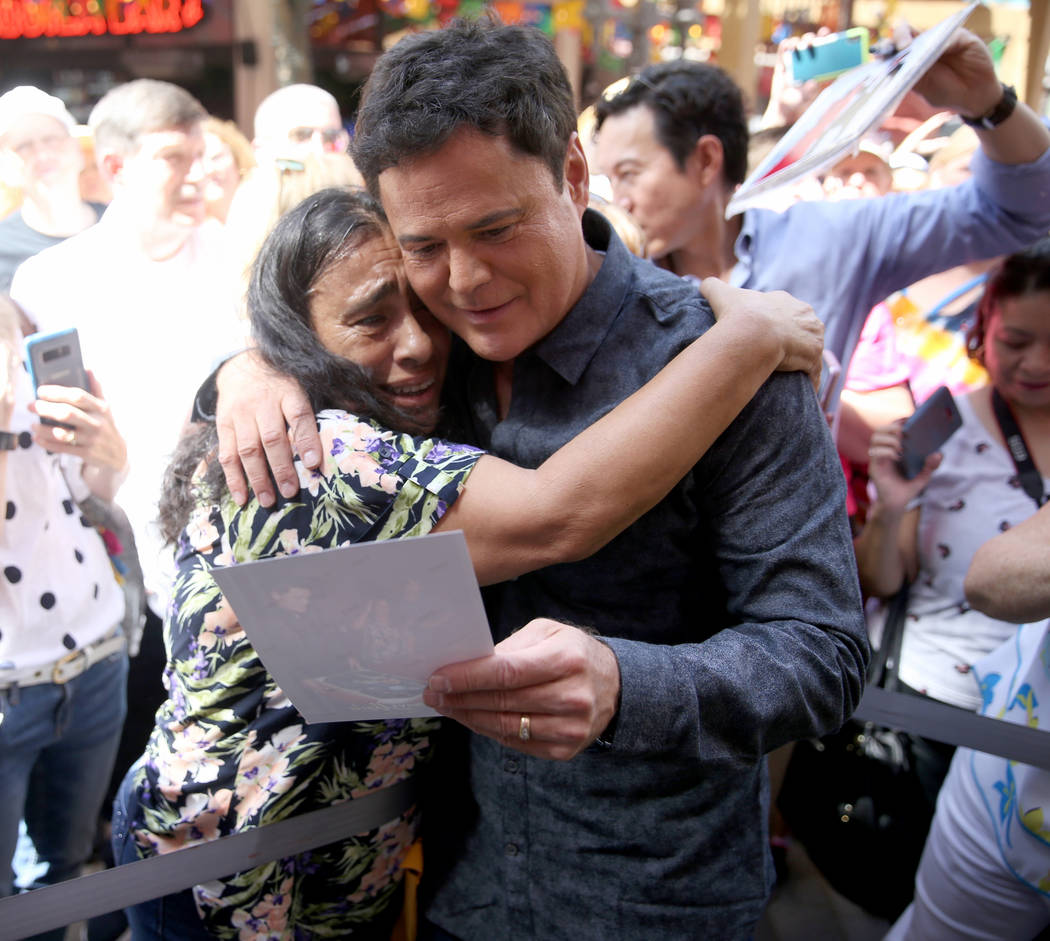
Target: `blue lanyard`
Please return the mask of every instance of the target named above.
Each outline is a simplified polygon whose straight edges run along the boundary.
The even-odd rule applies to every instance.
[[[976,276],[959,287],[950,292],[944,297],[929,311],[925,315],[926,320],[931,320],[942,310],[951,303],[971,290],[986,281],[988,277],[988,273],[986,272]]]

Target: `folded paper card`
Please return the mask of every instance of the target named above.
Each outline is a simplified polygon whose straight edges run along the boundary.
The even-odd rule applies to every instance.
[[[310,723],[429,716],[436,714],[420,698],[431,673],[441,665],[491,654],[493,645],[463,533],[451,532],[387,541],[363,543],[331,550],[310,552],[215,569],[211,572],[265,666],[305,719]]]

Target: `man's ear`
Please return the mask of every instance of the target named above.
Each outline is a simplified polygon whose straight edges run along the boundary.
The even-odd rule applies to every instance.
[[[564,184],[567,188],[574,203],[581,213],[587,207],[589,195],[589,170],[581,141],[578,133],[573,132],[570,139],[565,158],[563,172]]]
[[[701,186],[705,188],[723,179],[724,153],[721,140],[717,136],[708,134],[700,137],[695,144],[693,149],[687,158],[685,171]]]
[[[123,155],[113,151],[105,151],[97,155],[96,159],[101,173],[105,179],[111,183],[119,183],[124,164],[124,160]]]

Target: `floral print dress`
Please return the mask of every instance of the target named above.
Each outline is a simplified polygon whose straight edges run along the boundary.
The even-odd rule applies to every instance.
[[[301,493],[266,511],[253,500],[242,509],[227,496],[221,506],[200,502],[176,546],[177,577],[165,631],[168,662],[163,679],[170,698],[160,708],[145,754],[132,772],[138,806],[129,821],[140,855],[154,855],[318,809],[406,779],[427,759],[437,719],[307,724],[262,665],[211,576],[212,567],[429,532],[458,495],[481,453],[473,448],[391,432],[341,411],[324,411],[317,416],[326,458],[316,473],[298,463]],[[193,888],[195,901],[208,930],[219,939],[343,938],[383,913],[397,894],[400,861],[416,834],[415,808],[370,833]]]

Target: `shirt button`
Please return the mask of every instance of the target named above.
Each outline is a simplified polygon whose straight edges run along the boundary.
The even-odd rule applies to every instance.
[[[506,856],[510,857],[514,857],[518,854],[519,850],[517,845],[513,843],[506,843],[504,850]]]
[[[517,773],[519,766],[518,760],[514,758],[509,758],[505,760],[504,769],[507,773],[513,774]]]

